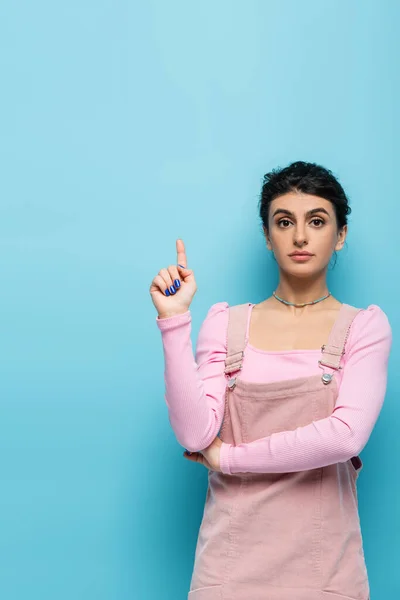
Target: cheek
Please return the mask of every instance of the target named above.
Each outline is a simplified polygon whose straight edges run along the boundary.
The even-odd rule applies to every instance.
[[[315,243],[322,246],[334,246],[336,242],[336,237],[334,231],[329,227],[325,227],[315,232],[319,235],[313,236]]]

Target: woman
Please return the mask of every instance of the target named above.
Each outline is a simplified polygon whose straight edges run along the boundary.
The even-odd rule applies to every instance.
[[[193,272],[188,268],[183,240],[177,240],[177,264],[161,270],[151,283],[150,294],[158,313],[156,321],[162,334],[165,362],[166,399],[170,422],[178,441],[188,449],[187,458],[208,468],[208,489],[197,544],[188,600],[368,600],[370,595],[358,510],[356,481],[363,464],[358,455],[366,445],[381,410],[386,391],[388,363],[392,340],[391,326],[385,313],[376,303],[360,309],[335,299],[327,289],[326,276],[332,253],[342,250],[347,233],[347,215],[351,212],[344,190],[330,171],[318,165],[300,161],[265,174],[259,207],[267,248],[273,252],[279,268],[279,283],[272,295],[259,304],[247,303],[230,307],[226,301],[212,305],[199,331],[195,359],[190,342],[191,320],[189,307],[197,288]]]

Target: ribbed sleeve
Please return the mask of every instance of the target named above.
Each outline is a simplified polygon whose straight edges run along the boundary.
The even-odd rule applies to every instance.
[[[223,418],[226,377],[223,372],[226,353],[226,334],[228,319],[228,303],[220,302],[211,306],[200,328],[197,339],[196,351],[194,357],[191,339],[191,311],[163,319],[155,318],[162,335],[165,369],[164,367],[165,399],[168,408],[169,420],[178,442],[190,451],[202,450],[211,444],[218,434]]]
[[[290,431],[279,432],[252,442],[235,445],[222,443],[220,461],[221,472],[229,474],[243,472],[266,473],[301,471],[325,466],[339,462],[344,462],[362,451],[370,436],[383,405],[387,384],[388,362],[392,340],[392,331],[386,314],[376,305],[370,305],[367,309],[360,311],[353,321],[346,347],[343,373],[338,397],[332,414],[328,417]]]

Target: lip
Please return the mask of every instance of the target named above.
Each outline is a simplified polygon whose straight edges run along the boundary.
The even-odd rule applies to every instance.
[[[298,262],[303,262],[308,260],[314,255],[310,254],[304,254],[298,253],[300,254],[295,253],[297,254],[293,254],[289,255],[292,259]]]

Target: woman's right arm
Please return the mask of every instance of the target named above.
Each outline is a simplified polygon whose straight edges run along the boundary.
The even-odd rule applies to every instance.
[[[226,337],[228,321],[228,302],[219,302],[211,306],[200,328],[194,357],[191,340],[191,310],[165,318],[156,317],[156,322],[162,334],[164,361],[165,400],[168,408],[169,420],[178,442],[189,451],[198,451],[208,447],[217,435],[221,427],[224,411],[226,377],[224,373],[226,353]]]

